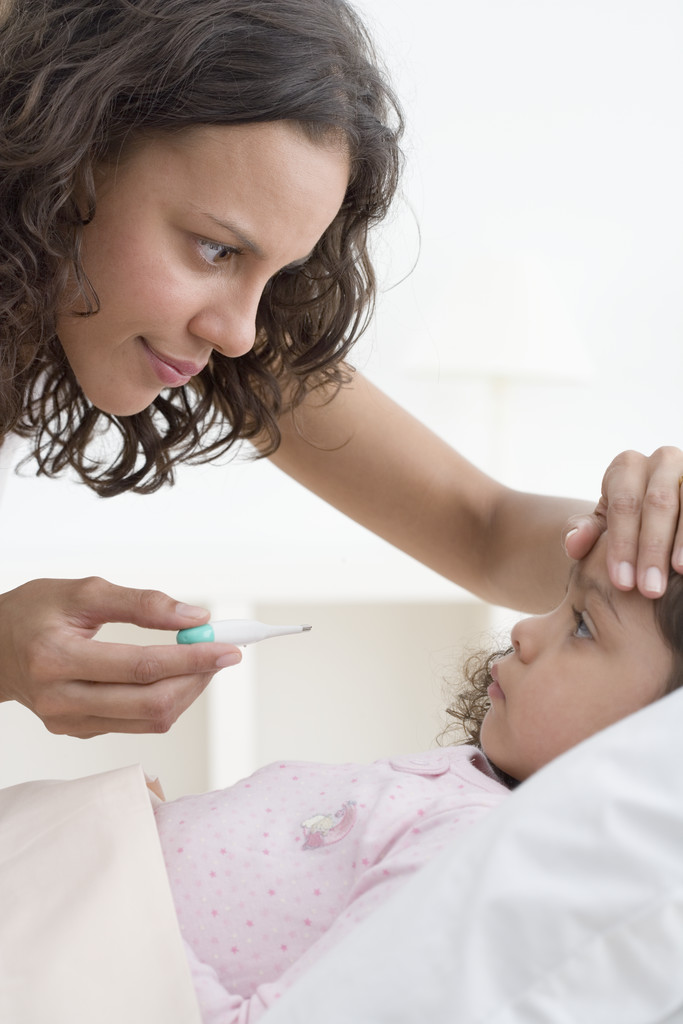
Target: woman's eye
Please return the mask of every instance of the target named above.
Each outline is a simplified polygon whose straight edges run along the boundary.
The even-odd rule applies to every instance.
[[[585,639],[593,639],[592,634],[586,623],[582,613],[576,609],[572,609],[575,619],[576,627],[573,635],[578,638]]]
[[[212,265],[219,263],[228,261],[234,255],[238,254],[238,250],[228,245],[204,240],[200,240],[198,244],[201,255],[206,262]]]

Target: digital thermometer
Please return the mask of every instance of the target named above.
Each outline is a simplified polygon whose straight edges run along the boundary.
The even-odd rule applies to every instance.
[[[215,641],[229,643],[236,645],[245,645],[258,642],[268,638],[310,631],[311,625],[268,625],[259,621],[242,619],[230,619],[211,622],[179,631],[176,638],[178,644],[187,644]]]

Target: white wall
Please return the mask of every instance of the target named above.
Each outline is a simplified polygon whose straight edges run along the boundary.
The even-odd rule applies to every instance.
[[[513,427],[499,471],[517,485],[587,493],[595,491],[604,466],[618,449],[631,446],[647,450],[681,439],[680,372],[682,366],[683,304],[680,300],[683,263],[683,148],[680,47],[683,40],[683,9],[677,2],[505,0],[423,4],[420,9],[401,0],[364,0],[389,46],[410,115],[408,196],[423,232],[420,260],[410,280],[387,297],[378,328],[381,372],[418,357],[441,369],[441,382],[452,387],[451,370],[479,364],[508,372],[519,359],[531,377],[536,366],[540,381],[579,379],[582,388],[546,402],[535,381],[520,389],[508,427]],[[405,266],[415,233],[406,215],[405,244],[394,258]],[[467,451],[476,443],[464,430],[453,439]]]
[[[616,451],[631,446],[649,452],[662,443],[683,444],[681,424],[683,231],[683,134],[681,127],[683,8],[672,0],[644,5],[634,0],[491,0],[409,3],[404,0],[362,0],[405,102],[409,123],[405,195],[390,226],[376,243],[385,287],[375,322],[355,363],[485,469],[521,488],[590,497],[598,493],[602,472]],[[372,660],[340,611],[336,638],[328,609],[381,603],[381,646],[393,628],[403,648],[414,651],[402,625],[406,606],[439,606],[457,623],[463,598],[456,589],[323,505],[268,464],[183,469],[178,486],[162,494],[102,501],[74,483],[12,478],[1,514],[9,548],[3,560],[3,590],[36,576],[100,574],[123,584],[160,587],[187,601],[208,601],[216,611],[260,607],[284,613],[292,604],[329,639],[311,664],[299,637],[247,654],[244,667],[220,675],[207,701],[167,737],[120,741],[112,737],[86,744],[49,737],[23,710],[0,705],[1,748],[0,783],[42,774],[69,775],[140,759],[171,780],[171,791],[222,781],[271,751],[259,732],[260,687],[299,685],[305,660],[307,684],[317,700],[340,649],[382,678],[396,669],[393,651],[383,663]],[[340,688],[333,684],[319,744],[300,756],[344,756],[349,706],[339,713]],[[438,698],[430,684],[437,678],[426,651],[409,672],[422,674],[428,719]],[[279,732],[298,736],[299,705]],[[441,614],[440,635],[430,637],[437,650],[448,645]],[[378,751],[387,741],[382,723],[376,736]],[[406,700],[406,716],[415,714],[414,701]]]

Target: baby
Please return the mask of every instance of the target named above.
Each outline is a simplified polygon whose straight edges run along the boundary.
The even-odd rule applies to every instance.
[[[683,683],[683,578],[673,575],[665,596],[654,603],[636,592],[618,592],[608,583],[604,538],[572,571],[565,599],[552,613],[523,620],[513,628],[509,650],[468,660],[468,683],[459,690],[450,709],[470,743],[364,764],[333,765],[290,762],[270,765],[228,789],[160,804],[155,813],[171,886],[205,1024],[253,1021],[308,967],[450,841],[509,795],[509,790],[563,752],[599,730],[654,701]]]

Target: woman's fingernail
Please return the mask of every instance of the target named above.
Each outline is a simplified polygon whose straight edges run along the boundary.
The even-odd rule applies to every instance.
[[[565,539],[565,547],[568,540],[572,537],[578,533],[579,531],[578,527],[575,527],[566,534]]]
[[[233,666],[237,664],[241,661],[241,654],[237,651],[232,653],[227,653],[219,657],[216,662],[216,668],[220,669]]]
[[[176,613],[183,617],[200,619],[209,614],[209,610],[201,607],[180,603],[176,605]]]
[[[655,567],[651,567],[646,571],[644,585],[648,593],[659,596],[664,592],[663,578],[659,569]]]
[[[627,562],[621,562],[617,567],[617,581],[619,585],[625,588],[632,588],[635,583],[635,578],[633,566]]]
[[[683,548],[679,548],[674,554],[672,560],[672,564],[675,569],[680,572],[683,568]]]

